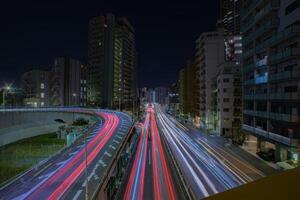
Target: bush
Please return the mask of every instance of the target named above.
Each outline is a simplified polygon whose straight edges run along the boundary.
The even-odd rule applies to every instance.
[[[87,120],[83,118],[79,118],[75,120],[72,125],[75,126],[84,126],[89,124],[89,120]]]

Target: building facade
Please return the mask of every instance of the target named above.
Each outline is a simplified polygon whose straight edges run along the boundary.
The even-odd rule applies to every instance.
[[[136,55],[134,30],[131,24],[124,18],[117,18],[111,14],[104,16],[99,16],[91,19],[89,23],[88,63],[88,104],[92,106],[97,106],[105,108],[114,108],[125,109],[127,110],[132,108],[137,97],[137,88],[136,75],[137,57]]]
[[[156,98],[155,102],[156,102],[162,105],[166,105],[168,102],[167,103],[168,99],[168,89],[167,87],[159,86],[161,87],[157,87],[155,88]]]
[[[243,121],[242,127],[257,143],[257,152],[265,152],[271,150],[275,151],[275,161],[280,161],[289,159],[298,160],[298,153],[300,134],[300,29],[300,3],[296,0],[269,0],[255,1],[244,1],[242,13],[243,51]]]
[[[241,124],[242,112],[242,103],[241,76],[241,65],[234,62],[224,62],[219,66],[217,78],[217,111],[216,116],[217,124],[215,121],[213,124],[216,128],[218,133],[223,136],[231,138],[235,141],[238,141],[238,138]]]
[[[196,118],[199,118],[197,127],[199,126],[205,129],[213,129],[213,112],[212,114],[214,104],[213,99],[213,88],[212,88],[218,69],[219,65],[224,61],[224,32],[221,30],[213,32],[208,32],[202,33],[200,37],[196,40],[196,46],[195,65],[197,77],[196,82],[196,90],[195,94],[196,98]]]
[[[50,81],[51,89],[50,93],[51,99],[51,105],[56,106],[79,106],[84,104],[86,97],[86,86],[84,86],[86,83],[84,68],[80,61],[70,58],[63,57],[55,58],[54,65],[51,71],[51,76]]]
[[[50,71],[44,70],[31,70],[21,75],[21,88],[23,89],[25,97],[24,100],[24,105],[30,107],[45,107],[50,105]]]
[[[168,110],[172,113],[178,114],[180,112],[179,97],[179,90],[178,83],[173,83],[169,88],[168,98],[169,100],[168,99],[169,105]]]
[[[234,35],[240,35],[240,10],[242,5],[242,1],[244,0],[220,0],[220,14],[222,21],[224,29],[225,35],[233,36]]]

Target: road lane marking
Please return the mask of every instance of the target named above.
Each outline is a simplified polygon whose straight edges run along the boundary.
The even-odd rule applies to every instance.
[[[77,200],[82,192],[82,190],[78,190],[74,197],[73,196],[73,200]]]
[[[108,157],[112,157],[112,155],[106,151],[105,151],[104,155],[107,155]]]
[[[148,157],[149,161],[149,165],[151,165],[151,151],[149,151],[149,159]]]
[[[116,147],[112,145],[110,145],[108,146],[114,150],[116,150]]]

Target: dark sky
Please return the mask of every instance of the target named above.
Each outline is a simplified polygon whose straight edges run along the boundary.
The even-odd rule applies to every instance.
[[[89,1],[85,0],[79,1],[49,1],[45,0],[33,1],[27,1],[12,2],[1,3],[0,14],[0,86],[5,81],[17,81],[20,74],[25,71],[32,68],[47,68],[52,64],[55,57],[60,56],[69,56],[80,60],[86,63],[87,51],[87,40],[88,20],[91,17],[109,12],[119,16],[126,16],[136,29],[136,39],[138,54],[139,66],[139,86],[144,86],[153,87],[161,85],[167,85],[177,80],[178,76],[178,70],[185,65],[187,59],[194,55],[195,40],[202,32],[213,30],[218,16],[218,0],[204,0],[186,1],[180,0],[178,4],[173,1],[147,1],[143,0],[137,1],[117,1],[107,0]]]

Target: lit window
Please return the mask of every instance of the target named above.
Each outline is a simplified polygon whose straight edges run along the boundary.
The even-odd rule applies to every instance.
[[[44,102],[41,102],[41,107],[43,107],[45,105]]]
[[[41,98],[44,98],[45,96],[45,94],[43,93],[41,93]]]
[[[42,88],[40,89],[45,89],[45,84],[43,83],[41,83],[40,87]]]

